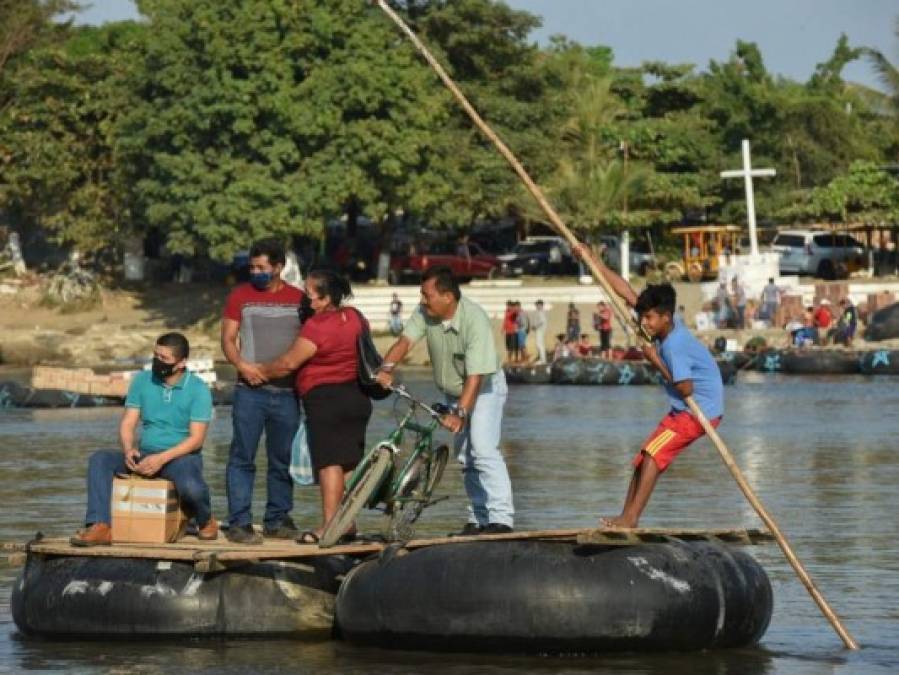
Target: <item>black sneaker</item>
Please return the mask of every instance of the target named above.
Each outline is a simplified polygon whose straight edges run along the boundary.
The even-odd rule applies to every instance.
[[[475,536],[480,534],[484,531],[478,524],[469,522],[463,527],[461,531],[450,533],[447,535],[451,537],[466,536]]]
[[[251,524],[241,526],[230,526],[226,531],[226,537],[230,542],[234,543],[250,545],[258,545],[263,543],[263,537],[255,530]]]
[[[513,533],[513,528],[508,525],[496,523],[491,523],[481,529],[481,534],[504,534]]]
[[[292,520],[289,516],[285,516],[278,525],[274,527],[264,526],[263,531],[264,537],[276,539],[286,539],[295,540],[300,534],[300,532]]]

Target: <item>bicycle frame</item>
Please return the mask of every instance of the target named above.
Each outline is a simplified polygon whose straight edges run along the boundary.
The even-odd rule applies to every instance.
[[[345,489],[348,493],[359,481],[366,472],[373,459],[382,448],[387,448],[395,458],[399,455],[401,445],[408,431],[417,436],[412,451],[400,470],[394,464],[366,504],[369,509],[375,508],[379,502],[415,501],[415,498],[405,499],[392,499],[390,495],[395,495],[400,488],[402,482],[418,458],[431,450],[433,442],[433,434],[440,422],[435,411],[411,398],[403,389],[396,389],[396,393],[413,404],[387,438],[375,444],[366,454],[360,463],[346,481]],[[432,419],[425,426],[414,421],[415,407],[421,407],[428,411]]]

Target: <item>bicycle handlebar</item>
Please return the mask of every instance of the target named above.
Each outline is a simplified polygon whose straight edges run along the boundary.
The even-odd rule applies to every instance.
[[[407,391],[404,385],[397,385],[389,387],[392,391],[399,396],[407,400],[414,406],[420,407],[435,419],[439,419],[447,413],[434,408],[442,404],[435,404],[435,407],[429,406],[417,400]]]

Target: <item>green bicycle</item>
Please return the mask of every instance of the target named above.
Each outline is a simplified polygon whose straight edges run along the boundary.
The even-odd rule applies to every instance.
[[[441,417],[450,411],[444,404],[425,405],[413,398],[402,385],[391,388],[400,403],[401,399],[409,404],[409,409],[399,420],[397,426],[388,437],[374,445],[347,480],[343,499],[336,513],[326,526],[318,542],[321,547],[334,546],[352,524],[363,507],[374,509],[383,503],[387,521],[387,538],[392,541],[410,539],[414,531],[413,526],[425,508],[434,503],[430,497],[442,476],[449,457],[449,449],[444,443],[434,448],[433,435]],[[425,424],[418,423],[415,416],[417,408],[423,410],[432,418]],[[408,435],[411,440],[411,450],[405,459],[400,458],[401,448]]]

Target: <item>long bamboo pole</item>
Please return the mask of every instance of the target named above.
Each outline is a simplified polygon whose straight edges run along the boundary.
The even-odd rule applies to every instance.
[[[691,396],[684,400],[715,446],[721,458],[744,495],[774,536],[785,557],[823,614],[831,624],[847,648],[855,650],[860,646],[849,633],[813,581],[776,522],[753,491],[723,440]],[[575,248],[580,242],[564,223],[514,154],[482,118],[436,59],[402,18],[383,0],[373,0],[412,42],[482,133],[489,139],[508,162],[540,206],[554,229]],[[594,260],[587,256],[586,261],[593,275],[610,299],[619,316],[635,330],[644,340],[648,337],[620,296],[615,293],[610,283]],[[670,373],[663,374],[670,379]]]

